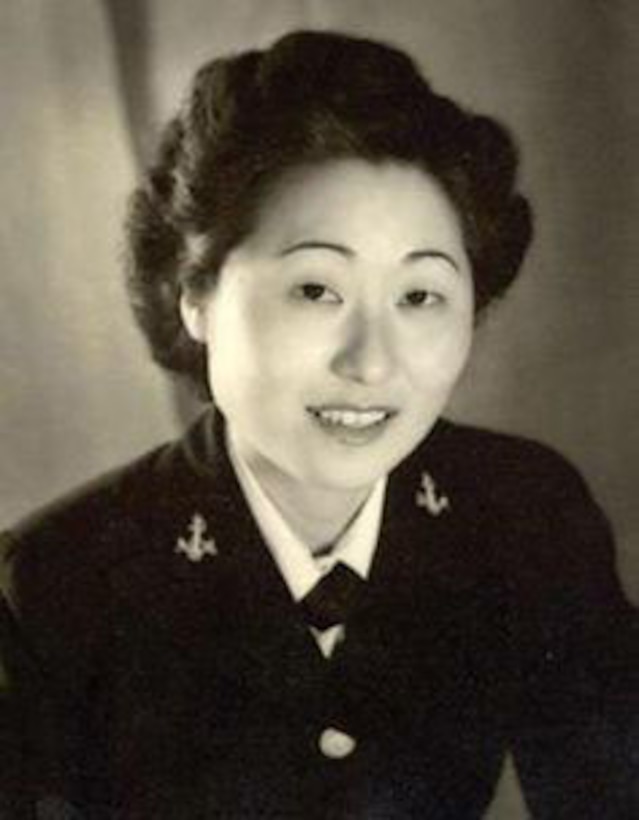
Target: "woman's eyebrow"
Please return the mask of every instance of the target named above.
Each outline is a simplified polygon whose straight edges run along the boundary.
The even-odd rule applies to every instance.
[[[334,242],[319,240],[304,240],[285,247],[279,254],[282,258],[297,252],[312,250],[328,250],[339,254],[347,258],[354,257],[354,251],[346,246]]]
[[[327,250],[338,254],[346,258],[352,258],[357,255],[354,250],[342,244],[325,240],[303,240],[286,246],[279,254],[280,257],[284,257],[300,252],[318,250]],[[402,261],[409,263],[413,263],[428,259],[439,259],[445,261],[456,271],[460,272],[460,267],[457,261],[450,255],[443,251],[432,249],[422,249],[408,252]]]
[[[431,249],[424,249],[410,252],[404,257],[404,261],[409,263],[418,262],[427,259],[439,259],[444,261],[453,267],[455,271],[459,272],[460,268],[459,263],[451,256],[445,252]]]

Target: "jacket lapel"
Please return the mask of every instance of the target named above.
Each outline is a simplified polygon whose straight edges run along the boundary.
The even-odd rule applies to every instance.
[[[163,453],[158,462],[153,489],[155,497],[148,516],[137,522],[138,539],[146,544],[145,549],[114,569],[111,582],[118,598],[125,601],[127,609],[145,622],[150,633],[160,634],[201,681],[222,664],[226,674],[234,672],[254,680],[269,678],[268,685],[311,680],[322,667],[323,659],[269,553],[247,507],[226,454],[221,419],[212,413],[203,417],[179,443]]]
[[[455,437],[446,423],[441,423],[421,447],[390,476],[379,543],[374,560],[364,603],[348,628],[348,636],[340,655],[340,663],[347,674],[351,673],[381,696],[385,691],[391,702],[395,699],[393,683],[421,668],[421,685],[440,678],[454,651],[470,651],[475,637],[477,613],[484,605],[483,600],[490,594],[489,581],[484,582],[481,575],[490,573],[490,566],[482,567],[484,538],[475,507],[475,500],[465,492],[454,463]],[[428,506],[423,503],[424,475],[432,496]],[[417,659],[407,648],[411,646],[422,655]]]

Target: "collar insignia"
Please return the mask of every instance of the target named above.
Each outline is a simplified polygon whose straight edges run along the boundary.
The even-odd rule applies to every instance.
[[[212,538],[206,538],[207,523],[203,516],[199,513],[195,513],[192,517],[188,527],[189,538],[179,537],[174,552],[184,554],[189,561],[198,563],[206,556],[217,556],[218,552],[215,542]]]
[[[450,511],[451,506],[449,498],[438,490],[435,482],[431,475],[427,472],[423,472],[421,478],[421,487],[417,492],[415,498],[415,502],[418,507],[425,509],[427,513],[434,517],[438,517],[445,512]]]

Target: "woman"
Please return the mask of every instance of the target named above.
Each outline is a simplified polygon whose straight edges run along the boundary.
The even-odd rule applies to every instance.
[[[513,753],[530,811],[543,818],[635,817],[637,621],[615,578],[610,530],[579,476],[558,455],[535,443],[451,424],[440,417],[467,360],[475,322],[515,278],[531,236],[530,207],[515,189],[516,154],[504,128],[434,93],[405,55],[381,44],[335,34],[301,32],[286,36],[268,48],[204,65],[180,114],[168,127],[155,164],[134,196],[130,221],[132,304],[158,363],[187,377],[213,404],[186,436],[105,477],[22,523],[5,536],[7,696],[18,741],[6,778],[7,803],[25,812],[34,805],[91,818],[479,818],[489,804],[506,752]]]

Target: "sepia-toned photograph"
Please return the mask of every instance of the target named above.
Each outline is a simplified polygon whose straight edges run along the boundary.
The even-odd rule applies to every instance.
[[[627,0],[446,0],[19,0],[0,9],[1,165],[4,199],[0,254],[0,820],[636,820],[639,816],[639,237],[639,10]]]

